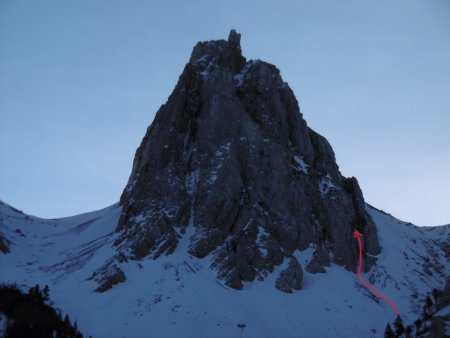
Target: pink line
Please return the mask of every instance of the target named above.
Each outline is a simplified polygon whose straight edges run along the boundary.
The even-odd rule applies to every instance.
[[[394,303],[387,297],[378,291],[368,282],[363,278],[361,274],[362,262],[362,245],[360,237],[362,235],[356,235],[359,245],[359,257],[360,259],[358,271],[358,275],[360,279],[365,285],[368,288],[374,293],[383,299],[388,303],[389,303],[398,316],[399,315],[400,315],[399,311]]]

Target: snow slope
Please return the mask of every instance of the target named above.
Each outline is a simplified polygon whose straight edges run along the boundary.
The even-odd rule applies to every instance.
[[[101,210],[67,218],[47,220],[26,215],[0,202],[0,234],[10,242],[8,254],[0,254],[0,282],[16,283],[25,290],[37,283],[49,285],[51,297],[55,304],[74,319],[84,334],[96,337],[204,337],[382,337],[386,323],[394,319],[395,315],[390,306],[372,295],[360,282],[356,275],[336,265],[331,265],[325,274],[311,274],[305,271],[302,290],[289,294],[278,291],[274,286],[275,280],[283,264],[263,280],[247,283],[241,292],[224,286],[210,267],[210,258],[198,259],[190,256],[186,253],[193,230],[192,223],[174,254],[153,260],[121,262],[120,268],[126,273],[127,280],[104,293],[93,292],[97,285],[89,279],[92,273],[114,254],[113,243],[116,237],[114,231],[121,209],[117,204]],[[406,323],[416,319],[420,313],[424,297],[433,287],[442,288],[450,270],[449,255],[445,256],[445,243],[450,243],[450,227],[420,228],[400,221],[367,205],[367,210],[377,225],[382,250],[377,263],[364,277],[395,302]],[[295,256],[304,268],[309,261],[314,250],[312,247],[302,252],[296,251]]]

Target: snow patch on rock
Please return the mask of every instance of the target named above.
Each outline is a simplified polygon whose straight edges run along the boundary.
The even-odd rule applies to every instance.
[[[293,166],[296,171],[303,172],[304,174],[308,174],[309,172],[309,165],[306,164],[303,157],[295,155],[293,158],[294,160],[294,164]]]
[[[334,181],[329,174],[328,176],[322,177],[320,178],[319,185],[319,190],[321,194],[322,198],[323,197],[334,190],[339,190],[340,188],[336,185]]]

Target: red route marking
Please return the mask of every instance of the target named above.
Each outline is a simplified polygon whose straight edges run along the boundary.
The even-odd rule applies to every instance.
[[[388,303],[389,303],[398,316],[399,315],[400,315],[399,311],[394,303],[387,297],[378,291],[368,282],[363,278],[361,274],[362,262],[362,247],[361,238],[362,234],[359,231],[355,230],[354,233],[354,238],[357,238],[359,246],[359,265],[357,274],[362,283],[374,293],[383,299]]]

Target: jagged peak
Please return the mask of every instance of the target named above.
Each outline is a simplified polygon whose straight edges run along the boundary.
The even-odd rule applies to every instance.
[[[233,48],[239,48],[240,50],[240,44],[241,34],[237,33],[236,30],[232,29],[231,28],[228,39],[228,44]]]
[[[240,34],[232,29],[227,39],[199,42],[194,48],[189,62],[168,101],[157,113],[154,124],[148,130],[136,154],[130,181],[121,198],[122,213],[117,229],[121,234],[116,246],[129,259],[139,259],[173,253],[178,245],[180,233],[192,226],[194,233],[190,238],[189,254],[198,257],[213,255],[213,264],[218,270],[218,277],[224,279],[229,286],[240,288],[243,281],[250,281],[271,271],[274,266],[281,264],[297,250],[305,250],[312,244],[321,247],[314,256],[314,262],[305,266],[308,272],[318,272],[332,262],[353,271],[357,265],[358,256],[352,235],[356,224],[360,224],[366,232],[365,252],[375,256],[379,251],[374,225],[365,215],[362,195],[356,180],[347,182],[340,173],[331,147],[323,137],[309,129],[301,114],[294,94],[283,80],[276,66],[260,60],[247,60],[241,55]],[[302,275],[300,263],[294,261],[282,276],[289,276],[288,287],[300,288],[294,277]],[[267,236],[258,237],[263,231]]]
[[[237,33],[233,28],[230,32],[227,40],[222,39],[198,42],[194,47],[189,62],[190,64],[201,65],[209,65],[214,59],[214,63],[222,67],[230,68],[233,72],[237,72],[242,68],[246,61],[245,57],[243,57],[240,42],[241,34]]]

